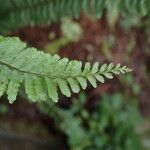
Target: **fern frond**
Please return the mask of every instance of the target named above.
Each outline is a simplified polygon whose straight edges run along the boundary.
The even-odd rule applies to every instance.
[[[92,11],[97,18],[100,18],[104,12],[104,10],[111,12],[114,10],[112,9],[117,9],[122,15],[129,14],[134,14],[140,16],[140,17],[145,16],[149,14],[150,6],[149,0],[95,0],[4,0],[6,1],[0,0],[0,12],[0,32],[5,32],[16,29],[28,25],[32,25],[43,24],[48,23],[49,24],[57,21],[64,17],[69,17],[73,18],[74,17],[78,18],[82,10],[86,15],[89,15]]]
[[[77,147],[77,145],[80,145],[80,148],[78,149],[82,149],[81,146],[82,144],[82,147],[86,147],[84,146],[88,144],[86,143],[89,143],[89,136],[86,131],[81,125],[82,124],[80,119],[77,119],[74,117],[72,112],[58,107],[53,103],[49,101],[45,101],[47,102],[43,102],[37,103],[37,105],[39,110],[46,115],[47,115],[53,119],[56,125],[58,125],[59,129],[65,133],[69,137],[68,141],[72,146]],[[72,134],[73,132],[73,136],[71,136]]]
[[[89,81],[93,87],[97,87],[96,80],[104,84],[105,78],[112,79],[114,74],[118,74],[123,73],[130,72],[131,70],[125,66],[121,67],[120,64],[116,65],[116,66],[111,63],[109,64],[103,64],[101,67],[98,62],[94,63],[93,67],[88,61],[83,67],[82,62],[74,60],[70,61],[66,58],[61,58],[57,55],[52,56],[41,51],[38,51],[34,48],[28,48],[26,44],[20,41],[18,38],[0,37],[0,97],[5,93],[7,93],[10,104],[15,101],[21,84],[24,85],[26,93],[31,100],[34,101],[46,100],[47,98],[51,98],[54,102],[58,102],[58,87],[64,96],[70,97],[72,92],[77,93],[80,91],[80,86],[85,90],[87,86],[87,81]]]

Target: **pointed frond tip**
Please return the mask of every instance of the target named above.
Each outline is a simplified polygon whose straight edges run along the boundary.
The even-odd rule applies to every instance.
[[[101,65],[97,62],[92,65],[88,62],[83,66],[80,61],[72,60],[70,61],[66,58],[61,58],[57,55],[52,56],[41,51],[38,51],[34,48],[29,48],[26,44],[22,42],[17,38],[4,37],[0,36],[0,97],[5,93],[7,94],[9,102],[13,103],[16,99],[21,84],[23,86],[27,95],[30,100],[35,102],[38,101],[46,100],[50,98],[55,102],[57,102],[59,98],[58,95],[58,88],[64,96],[70,97],[72,92],[77,93],[82,89],[86,89],[88,81],[93,87],[97,88],[97,81],[104,83],[105,78],[112,79],[114,74],[118,74],[122,73],[123,74],[132,71],[132,70],[125,66],[121,66],[120,64],[114,65],[113,63]]]

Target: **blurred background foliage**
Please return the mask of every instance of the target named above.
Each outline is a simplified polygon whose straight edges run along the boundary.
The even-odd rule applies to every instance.
[[[111,95],[104,93],[101,98],[101,100],[97,100],[93,106],[92,110],[90,111],[84,107],[87,102],[87,96],[85,93],[81,93],[78,98],[73,100],[73,104],[69,111],[64,110],[56,108],[56,111],[54,105],[49,108],[50,104],[39,104],[41,111],[45,112],[48,116],[52,117],[62,132],[64,132],[68,137],[68,144],[72,150],[84,149],[91,150],[97,150],[101,149],[104,150],[111,149],[118,150],[116,149],[129,150],[136,150],[141,149],[140,136],[136,132],[137,127],[141,121],[141,117],[138,111],[136,101],[131,99],[131,103],[127,103],[124,98],[122,93],[117,92],[117,93]]]
[[[5,102],[5,97],[1,97],[0,110],[0,149],[5,150],[7,149],[16,150],[20,149],[25,150],[57,149],[64,150],[150,150],[150,62],[150,24],[149,17],[141,17],[136,14],[121,16],[119,10],[114,5],[113,9],[108,9],[106,13],[98,20],[92,16],[86,17],[83,13],[79,19],[72,19],[66,18],[62,19],[60,23],[53,24],[49,26],[45,25],[41,27],[25,27],[9,34],[13,36],[19,36],[22,40],[27,41],[29,45],[44,49],[47,53],[53,54],[58,53],[63,57],[69,57],[70,59],[74,59],[93,62],[98,60],[101,64],[105,62],[124,63],[134,69],[132,73],[113,80],[103,85],[99,85],[97,89],[88,88],[84,93],[82,92],[78,95],[74,94],[72,98],[68,99],[61,96],[61,101],[57,105],[52,103],[49,101],[37,104],[29,104],[24,101],[24,96],[20,96],[14,105],[10,105]]]

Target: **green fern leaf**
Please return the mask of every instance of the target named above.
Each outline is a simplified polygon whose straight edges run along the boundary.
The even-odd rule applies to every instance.
[[[77,94],[80,90],[80,85],[84,89],[86,89],[88,81],[93,87],[97,88],[97,80],[104,84],[105,78],[112,79],[114,74],[118,74],[123,73],[130,72],[131,70],[125,66],[121,67],[121,64],[115,65],[111,63],[109,64],[103,64],[101,67],[98,62],[94,63],[93,67],[88,61],[83,67],[82,62],[74,60],[70,61],[66,58],[61,58],[57,55],[52,56],[41,51],[38,51],[34,48],[29,48],[25,43],[21,42],[18,38],[0,37],[0,97],[5,93],[7,94],[9,102],[13,103],[16,99],[21,84],[24,88],[25,92],[30,100],[34,102],[39,101],[44,101],[50,98],[55,102],[57,102],[59,98],[58,95],[58,89],[60,89],[61,93],[69,98],[71,95],[71,91]]]
[[[93,15],[99,18],[105,13],[103,12],[110,13],[114,10],[114,7],[117,12],[123,16],[124,16],[128,14],[134,15],[138,15],[139,17],[148,16],[149,16],[150,5],[149,0],[140,0],[142,1],[136,0],[4,0],[6,1],[0,0],[0,12],[0,32],[6,32],[20,28],[24,26],[31,25],[31,26],[35,25],[48,24],[58,21],[60,21],[63,17],[78,18],[79,18],[81,12],[83,11],[87,15],[89,15],[91,11],[92,13],[93,11]]]

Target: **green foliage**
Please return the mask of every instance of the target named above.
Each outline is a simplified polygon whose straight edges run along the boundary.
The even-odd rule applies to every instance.
[[[141,91],[141,87],[140,84],[138,84],[135,80],[134,82],[134,78],[133,75],[129,75],[129,74],[125,77],[120,78],[120,80],[123,86],[124,85],[127,89],[127,90],[135,96],[138,96],[139,95]],[[130,95],[129,93],[128,95]]]
[[[87,81],[89,81],[93,87],[97,88],[97,80],[102,83],[104,83],[104,77],[111,79],[113,78],[113,74],[117,74],[124,73],[132,71],[125,66],[121,67],[120,64],[116,65],[116,66],[111,63],[109,64],[103,64],[101,67],[98,62],[94,63],[93,67],[88,61],[84,67],[80,61],[70,61],[66,58],[61,59],[58,55],[51,56],[51,55],[41,52],[43,51],[38,51],[34,48],[28,48],[26,44],[22,42],[17,38],[10,38],[0,37],[0,97],[6,92],[10,103],[13,103],[16,99],[17,93],[22,82],[24,86],[26,94],[27,94],[30,100],[35,101],[45,100],[49,98],[56,102],[58,101],[58,93],[57,89],[59,88],[63,95],[70,97],[72,92],[77,93],[80,91],[80,86],[85,90],[87,86]]]
[[[92,119],[86,121],[89,121],[89,126],[91,130],[92,137],[91,138],[93,139],[94,143],[91,147],[91,148],[95,147],[95,149],[104,149],[117,150],[115,149],[122,150],[136,150],[141,149],[140,144],[138,137],[138,136],[135,132],[135,128],[136,126],[139,122],[140,117],[136,107],[132,104],[126,104],[124,101],[123,95],[119,93],[112,95],[103,95],[102,98],[102,102],[97,105],[97,112],[96,112],[92,114]],[[98,136],[96,138],[95,134],[96,135]]]
[[[79,24],[75,22],[72,21],[72,20],[65,18],[63,20],[62,18],[61,27],[62,36],[58,39],[56,39],[51,42],[45,47],[45,51],[51,54],[55,54],[59,52],[60,49],[61,51],[61,48],[72,42],[77,42],[80,38],[82,34],[82,30]],[[53,36],[53,34],[50,34],[50,36]]]
[[[72,112],[67,110],[63,109],[60,108],[55,105],[50,101],[45,101],[47,102],[42,102],[38,103],[38,107],[42,113],[43,113],[53,118],[55,122],[58,126],[60,130],[66,134],[69,138],[68,140],[69,144],[76,147],[78,144],[81,150],[82,149],[89,143],[89,138],[86,131],[81,125],[81,121],[73,116]]]
[[[80,38],[82,34],[82,30],[79,24],[79,23],[73,21],[70,19],[64,18],[62,19],[61,28],[62,34],[70,41],[78,41]]]
[[[72,18],[74,17],[78,18],[82,10],[87,15],[91,14],[91,9],[95,17],[100,18],[103,14],[105,9],[109,12],[109,15],[114,14],[113,17],[117,14],[115,10],[117,10],[124,16],[127,14],[132,14],[137,15],[141,17],[145,16],[149,14],[150,5],[149,0],[140,0],[142,1],[136,0],[81,0],[34,0],[0,0],[0,26],[0,32],[5,32],[19,28],[28,25],[34,25],[46,23],[51,24],[49,23],[55,22],[59,20],[64,17],[68,17]]]
[[[4,114],[8,112],[8,106],[4,104],[0,104],[0,114]]]
[[[49,103],[39,103],[40,110],[54,119],[55,123],[59,125],[60,130],[64,132],[68,137],[68,143],[72,150],[130,150],[142,150],[140,143],[138,134],[134,131],[141,118],[134,103],[127,104],[124,99],[124,95],[120,94],[121,93],[117,93],[112,95],[108,95],[104,94],[101,99],[101,100],[96,103],[92,112],[90,112],[84,108],[85,103],[87,100],[85,95],[81,94],[78,99],[77,99],[69,110],[62,109]]]

